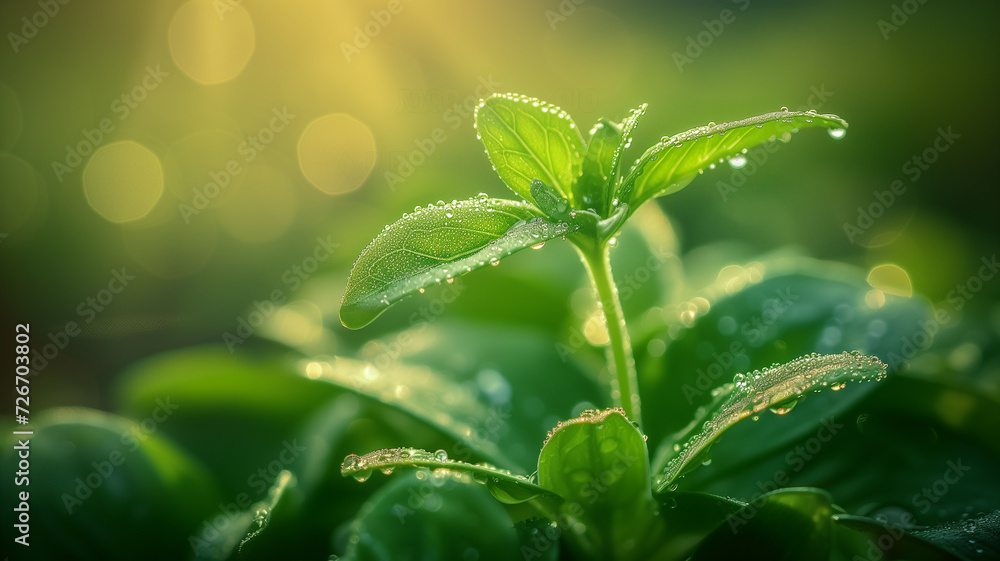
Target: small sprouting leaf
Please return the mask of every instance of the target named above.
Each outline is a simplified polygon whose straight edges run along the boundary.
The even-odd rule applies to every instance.
[[[644,536],[654,536],[659,523],[654,514],[656,510],[651,494],[645,438],[619,407],[602,411],[586,411],[578,418],[562,422],[549,433],[539,457],[538,468],[539,485],[563,497],[565,501],[561,506],[561,516],[571,522],[565,530],[579,543],[586,543],[591,552],[610,558],[641,558],[637,555],[648,545],[640,539]]]
[[[663,442],[654,461],[654,471],[658,473],[654,486],[658,492],[667,489],[695,458],[704,458],[708,448],[719,435],[740,420],[769,409],[779,414],[787,413],[791,404],[807,392],[829,387],[834,390],[842,389],[848,381],[880,381],[885,375],[886,365],[877,358],[854,352],[845,352],[840,354],[823,355],[813,354],[804,356],[783,365],[777,365],[745,375],[737,374],[733,382],[718,388],[712,403],[698,410],[692,423],[686,428]]]
[[[352,454],[346,457],[341,466],[341,475],[353,477],[362,483],[376,470],[390,475],[396,468],[420,468],[443,469],[468,474],[476,481],[485,485],[496,499],[506,504],[518,504],[537,499],[558,501],[558,497],[530,481],[527,477],[513,474],[509,471],[483,463],[471,464],[449,458],[445,451],[430,452],[413,448],[395,448],[374,451],[363,455]]]
[[[348,328],[360,328],[372,321],[392,304],[425,288],[485,266],[498,263],[500,259],[520,250],[572,232],[575,226],[542,218],[536,209],[527,204],[499,199],[488,199],[483,197],[418,209],[385,228],[360,255],[352,270],[342,302],[341,320]]]
[[[615,187],[620,179],[620,168],[623,151],[632,143],[630,136],[640,117],[645,113],[646,103],[630,112],[629,116],[619,124],[606,119],[601,119],[592,130],[582,164],[581,175],[574,188],[577,204],[583,209],[593,209],[602,217],[608,217],[613,211],[612,197]]]
[[[616,194],[618,199],[629,202],[634,209],[650,198],[673,193],[685,187],[702,170],[727,158],[732,158],[732,165],[745,160],[744,151],[763,142],[783,140],[787,141],[792,133],[806,127],[827,127],[831,132],[844,131],[849,124],[835,115],[818,114],[814,111],[791,111],[783,110],[718,125],[712,124],[695,128],[663,139],[644,153],[622,182]],[[830,135],[838,138],[844,135],[838,133]]]
[[[476,109],[475,120],[477,132],[497,173],[512,190],[526,200],[531,200],[530,185],[532,179],[539,179],[557,190],[573,203],[571,188],[580,172],[584,144],[579,131],[567,113],[554,105],[532,98],[515,94],[496,94],[481,103]]]

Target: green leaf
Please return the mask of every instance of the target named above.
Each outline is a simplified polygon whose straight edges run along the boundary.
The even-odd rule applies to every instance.
[[[197,561],[223,561],[236,558],[247,560],[259,549],[258,542],[262,541],[261,536],[269,526],[276,510],[280,509],[282,516],[288,518],[292,516],[291,491],[296,488],[296,479],[292,473],[283,469],[275,478],[264,499],[235,514],[227,513],[227,522],[219,529],[210,524],[203,526],[200,534],[191,538],[190,542],[195,554],[192,560]]]
[[[622,127],[608,119],[601,119],[592,130],[582,164],[581,175],[574,188],[576,198],[582,208],[592,208],[602,216],[606,216],[612,192],[612,187],[616,179],[615,158],[624,142]]]
[[[218,503],[231,499],[218,491],[209,472],[195,458],[159,433],[149,410],[142,424],[102,411],[75,407],[50,409],[33,416],[29,448],[17,449],[26,436],[6,434],[0,459],[0,466],[9,476],[0,487],[10,502],[0,518],[7,527],[26,522],[27,515],[16,511],[18,492],[30,491],[30,544],[24,559],[104,559],[113,560],[146,559],[184,559],[191,554],[187,538],[215,515]],[[20,470],[22,476],[30,476],[30,486],[14,486]],[[27,460],[19,454],[31,453]]]
[[[454,560],[473,559],[484,561],[519,559],[518,540],[511,520],[502,506],[492,499],[487,492],[467,475],[449,470],[420,470],[398,477],[376,493],[362,508],[352,527],[346,554],[340,558],[344,561],[418,561],[430,559]]]
[[[703,458],[709,447],[721,433],[742,419],[768,409],[783,415],[808,391],[819,391],[826,386],[838,391],[849,381],[882,380],[886,367],[880,360],[853,351],[836,355],[810,354],[783,365],[777,365],[745,375],[737,374],[733,382],[715,389],[713,402],[706,407],[700,408],[689,426],[675,435],[666,439],[658,451],[653,470],[658,473],[654,486],[660,491],[669,488],[695,458]]]
[[[573,203],[572,186],[580,172],[584,144],[580,132],[567,113],[555,106],[539,100],[515,94],[496,94],[481,103],[475,111],[475,126],[493,165],[504,182],[516,193],[526,200],[533,200],[530,191],[531,180],[538,179],[553,187]]]
[[[678,492],[658,495],[660,514],[665,530],[654,555],[649,558],[680,561],[688,559],[703,540],[730,517],[745,507],[746,503],[707,493]]]
[[[843,553],[843,558],[882,559],[889,561],[899,560],[918,561],[957,561],[964,558],[955,555],[939,545],[915,535],[912,528],[905,528],[899,524],[882,522],[869,518],[843,514],[833,515],[836,546]],[[962,535],[958,532],[951,531],[945,533],[952,541],[957,542],[959,551],[966,547],[969,554],[974,553],[975,543],[969,545],[969,537]],[[977,555],[967,555],[964,559],[976,559]]]
[[[520,467],[499,448],[494,440],[480,438],[477,433],[478,423],[495,415],[493,411],[454,381],[428,368],[392,363],[380,369],[368,363],[342,357],[318,358],[304,367],[303,376],[351,390],[382,406],[399,411],[432,427],[448,437],[456,450],[464,448],[465,452],[512,469]],[[407,427],[407,432],[412,432],[414,427]]]
[[[651,495],[645,438],[619,408],[600,411],[586,411],[580,417],[560,423],[550,434],[543,446],[538,463],[539,485],[563,497],[559,517],[560,525],[578,547],[593,554],[616,559],[642,558],[650,545],[647,541],[658,535],[654,504]]]
[[[829,558],[832,545],[832,508],[830,496],[823,490],[805,488],[790,488],[778,490],[760,497],[729,517],[704,540],[690,561],[716,560],[732,558],[734,552],[739,552],[738,557],[742,559],[797,560],[825,560]]]
[[[538,216],[538,211],[529,205],[512,201],[481,197],[418,209],[385,228],[360,255],[352,270],[342,302],[341,320],[348,328],[360,328],[372,321],[392,304],[427,287],[497,262],[503,257],[553,238],[563,236],[574,230],[571,225],[547,220]]]
[[[341,475],[350,476],[363,483],[376,471],[380,471],[389,476],[396,468],[422,468],[445,469],[470,475],[474,480],[485,485],[496,499],[507,504],[519,504],[537,499],[550,502],[558,502],[558,497],[530,481],[527,477],[513,474],[507,470],[500,469],[485,463],[471,464],[448,458],[446,451],[442,450],[433,453],[415,448],[395,448],[374,451],[363,455],[352,454],[346,457],[341,466]]]
[[[717,125],[713,123],[686,131],[663,139],[644,153],[619,187],[615,197],[636,208],[648,199],[673,193],[683,188],[703,170],[725,158],[741,158],[745,150],[764,142],[787,141],[791,134],[803,128],[814,127],[826,127],[832,131],[842,131],[849,125],[844,120],[834,115],[824,115],[811,111],[804,112],[784,110]],[[843,136],[838,132],[830,135]]]

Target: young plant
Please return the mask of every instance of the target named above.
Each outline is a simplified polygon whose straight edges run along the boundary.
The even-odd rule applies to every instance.
[[[485,485],[499,502],[518,506],[519,519],[537,515],[543,522],[521,522],[520,531],[538,532],[552,529],[580,557],[590,559],[686,558],[703,539],[701,558],[709,558],[719,542],[709,535],[724,519],[745,511],[750,505],[710,495],[672,495],[679,476],[703,463],[710,445],[730,426],[765,409],[784,414],[806,393],[829,387],[837,390],[849,381],[880,380],[887,370],[880,360],[855,352],[805,356],[791,362],[742,375],[714,390],[712,403],[699,409],[688,427],[650,450],[642,429],[642,409],[630,340],[608,256],[623,225],[645,201],[681,190],[705,169],[726,161],[737,168],[745,164],[747,149],[766,142],[787,142],[798,129],[825,127],[833,138],[842,138],[848,123],[834,115],[782,110],[723,124],[713,123],[659,140],[628,167],[622,165],[634,131],[647,106],[642,104],[619,123],[602,118],[585,136],[564,110],[533,98],[507,93],[481,101],[475,113],[475,128],[498,175],[521,200],[496,199],[482,194],[472,199],[419,207],[382,231],[358,257],[350,276],[339,313],[344,326],[360,329],[398,301],[476,269],[494,265],[517,250],[538,249],[556,237],[572,243],[587,271],[607,329],[610,410],[590,410],[551,429],[540,451],[536,473],[516,475],[499,466],[466,463],[420,449],[394,448],[346,457],[341,472],[364,482],[375,470],[389,473],[398,468],[429,468],[441,477],[466,477]],[[760,511],[778,519],[813,507],[830,511],[829,496],[817,490],[787,489],[768,494]],[[545,552],[521,549],[527,560]],[[684,513],[705,519],[693,523]],[[498,457],[492,450],[480,457]]]

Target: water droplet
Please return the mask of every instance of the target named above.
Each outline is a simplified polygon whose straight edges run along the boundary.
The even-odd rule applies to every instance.
[[[618,246],[618,241],[617,237],[613,237],[609,240],[608,241],[608,245],[612,248],[614,248]]]
[[[544,241],[543,241],[530,246],[532,250],[538,250],[544,247],[545,243]]]
[[[424,294],[426,291],[424,287],[420,287],[418,290],[420,294]]]
[[[390,475],[393,473],[394,469],[393,467],[387,467],[382,469],[382,473],[385,475]]]
[[[446,282],[449,284],[453,284],[455,279],[452,277],[448,277],[447,279],[446,277]]]
[[[740,154],[736,154],[728,159],[729,165],[734,169],[741,169],[746,166],[748,160],[744,155]]]
[[[846,129],[842,128],[831,128],[827,130],[829,136],[835,140],[839,140],[845,137],[846,133]]]
[[[434,460],[441,462],[446,461],[448,458],[447,452],[442,449],[438,449],[434,454]]]

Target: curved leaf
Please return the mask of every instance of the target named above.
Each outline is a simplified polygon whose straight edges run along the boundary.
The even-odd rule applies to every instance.
[[[848,127],[847,122],[835,115],[818,114],[814,111],[790,111],[784,110],[717,125],[713,123],[665,138],[648,149],[636,163],[619,187],[615,197],[636,208],[648,199],[678,191],[687,185],[702,170],[726,157],[741,157],[746,149],[767,141],[788,140],[791,134],[802,128],[813,127],[826,127],[832,131],[842,131]],[[831,133],[838,139],[842,133]]]
[[[516,193],[526,200],[531,201],[530,185],[532,179],[538,179],[553,187],[573,203],[572,186],[580,172],[584,144],[580,132],[567,113],[555,106],[534,98],[516,94],[495,94],[479,104],[475,112],[475,126],[492,164],[505,183]]]
[[[644,436],[626,416],[621,408],[585,411],[580,417],[563,422],[550,432],[539,455],[538,470],[539,485],[565,498],[558,520],[576,545],[585,551],[615,559],[641,558],[659,534],[659,519],[654,516],[656,509],[651,496],[647,451]]]
[[[582,164],[581,175],[574,187],[576,198],[581,208],[586,209],[593,208],[601,217],[606,218],[612,214],[613,207],[611,197],[615,186],[620,180],[620,172],[621,158],[624,151],[631,143],[630,135],[646,110],[647,104],[643,104],[634,110],[619,125],[607,119],[601,119],[590,132],[590,138]]]
[[[728,517],[726,523],[719,526],[705,539],[691,558],[694,561],[734,558],[733,552],[739,552],[738,557],[744,559],[795,560],[825,560],[829,558],[832,545],[832,506],[829,494],[819,489],[801,488],[780,489],[762,496]]]
[[[447,470],[437,470],[432,473],[420,470],[396,479],[381,489],[361,508],[357,518],[352,526],[345,555],[339,558],[344,561],[421,561],[429,559],[500,561],[518,558],[518,539],[511,520],[502,506],[491,500],[487,493],[467,475]]]
[[[881,380],[885,375],[886,365],[877,358],[863,355],[857,352],[846,352],[835,355],[810,354],[783,365],[777,365],[745,375],[737,374],[733,383],[726,384],[713,392],[715,399],[709,406],[699,409],[690,425],[675,436],[667,438],[658,451],[653,470],[658,472],[654,486],[658,491],[666,490],[694,459],[700,457],[720,434],[740,420],[769,408],[779,414],[786,414],[798,399],[809,390],[818,391],[825,386],[838,391],[849,381]]]
[[[852,553],[857,557],[883,559],[887,561],[901,560],[918,561],[958,561],[963,558],[956,555],[932,540],[919,536],[921,532],[899,524],[883,522],[865,517],[842,514],[833,515],[836,546],[845,552],[845,557]],[[952,532],[946,535],[959,543],[959,552],[964,548],[972,550],[976,547],[974,538],[969,545],[969,538],[956,532]],[[964,559],[975,558],[970,555]]]
[[[526,203],[481,197],[418,209],[385,228],[365,249],[354,264],[342,302],[341,320],[348,328],[360,328],[372,321],[392,304],[429,286],[496,262],[503,257],[553,238],[572,232],[573,226],[540,218],[537,210]]]
[[[495,412],[468,392],[458,383],[429,368],[399,364],[390,364],[383,368],[378,368],[369,363],[342,357],[318,358],[304,365],[302,375],[353,391],[383,406],[397,410],[434,428],[455,442],[454,452],[464,452],[518,470],[518,465],[503,452],[494,440],[481,438],[477,433],[478,423],[494,416]],[[409,433],[414,427],[407,427]]]
[[[433,453],[415,448],[394,448],[374,451],[363,455],[352,454],[346,457],[341,465],[341,473],[345,476],[351,476],[362,482],[368,479],[373,472],[377,470],[389,475],[397,468],[422,468],[443,469],[468,474],[476,481],[485,485],[496,499],[507,504],[518,504],[537,499],[549,501],[558,501],[558,496],[531,482],[527,477],[515,475],[508,471],[484,463],[471,464],[448,458],[446,452],[442,450]]]

